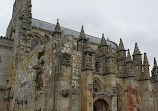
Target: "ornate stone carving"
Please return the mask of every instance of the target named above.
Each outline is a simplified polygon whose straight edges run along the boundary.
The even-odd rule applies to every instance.
[[[92,69],[92,56],[87,54],[88,55],[84,55],[84,67],[86,67],[86,69]]]
[[[112,93],[111,93],[113,96],[116,95],[116,88],[114,87],[112,87],[111,91],[112,89]]]
[[[88,84],[88,89],[90,92],[93,88],[93,85],[92,84]]]
[[[68,97],[69,95],[69,90],[62,90],[62,93],[63,97]]]
[[[95,79],[93,82],[93,92],[102,92],[102,85],[99,80]]]
[[[61,56],[61,64],[64,65],[71,65],[71,55],[67,53],[63,53]]]

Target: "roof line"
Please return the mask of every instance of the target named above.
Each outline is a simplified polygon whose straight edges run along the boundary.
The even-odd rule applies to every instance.
[[[55,24],[51,23],[41,20],[35,18],[31,18],[45,23],[52,25],[56,25]],[[61,28],[65,28],[72,31],[78,32],[80,31],[73,30],[69,28],[61,26]],[[89,36],[91,36],[93,35],[87,34],[85,35]],[[101,39],[101,38],[94,36],[93,37]]]
[[[41,25],[43,23],[44,24],[50,27],[48,29],[46,28],[45,30],[44,26],[43,28],[39,26],[36,26],[36,23],[34,27],[34,25],[32,25],[33,27],[42,28],[43,29],[44,28],[44,30],[50,31],[54,31],[54,28],[53,30],[51,26],[55,26],[56,25],[48,22],[45,22],[45,21],[33,18],[32,17],[32,21],[36,21],[40,23]],[[93,43],[99,44],[99,40],[100,42],[101,38],[97,37],[87,34],[86,33],[87,38],[90,38],[90,41]],[[79,31],[74,30],[64,27],[61,26],[61,29],[64,30],[70,31],[70,33],[76,33],[77,35],[81,32]],[[109,45],[112,44],[113,44],[113,48],[117,49],[118,47],[118,46],[115,42],[111,41],[109,41]],[[75,37],[73,34],[69,36],[71,36],[76,38],[79,38],[77,36]],[[67,33],[66,31],[67,35],[70,35]],[[49,29],[50,28],[52,29]],[[97,40],[94,40],[95,39]]]

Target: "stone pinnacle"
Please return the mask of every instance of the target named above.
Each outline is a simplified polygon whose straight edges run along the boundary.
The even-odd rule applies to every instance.
[[[156,58],[154,56],[154,68],[157,68],[158,67],[157,64]]]
[[[79,38],[82,39],[86,39],[86,37],[83,26],[82,26]]]
[[[138,47],[137,43],[135,43],[135,47],[133,55],[141,55],[141,53]]]
[[[124,47],[122,39],[120,37],[119,49],[120,50],[125,50]]]
[[[144,53],[144,60],[143,64],[145,65],[149,65],[147,55],[148,54]]]
[[[107,46],[107,43],[105,39],[104,34],[102,34],[102,40],[101,38],[100,46]]]
[[[56,27],[55,28],[54,32],[58,32],[61,33],[61,27],[60,29],[59,19],[57,19]]]
[[[128,48],[128,52],[127,56],[126,61],[132,61],[130,51]]]

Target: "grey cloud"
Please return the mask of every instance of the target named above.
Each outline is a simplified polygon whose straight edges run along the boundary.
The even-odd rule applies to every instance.
[[[33,0],[33,17],[39,19],[52,23],[56,24],[56,19],[59,18],[60,20],[60,24],[65,27],[79,31],[80,31],[81,25],[84,25],[86,33],[94,36],[101,37],[101,33],[105,33],[106,37],[118,44],[120,36],[123,39],[126,49],[130,48],[131,53],[133,53],[134,43],[137,42],[142,53],[147,52],[149,60],[151,65],[153,64],[153,57],[158,57],[157,46],[158,48],[158,12],[157,14],[158,6],[158,0]],[[12,11],[12,7],[14,0],[0,0],[0,6],[3,11],[1,12],[0,19],[1,22],[0,26],[1,32],[0,30],[0,35],[5,35],[6,28],[10,20]]]

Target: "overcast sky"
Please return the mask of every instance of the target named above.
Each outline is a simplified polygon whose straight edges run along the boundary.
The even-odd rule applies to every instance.
[[[130,49],[132,55],[134,48],[134,44],[137,42],[140,50],[142,54],[146,52],[149,59],[149,63],[153,66],[153,57],[158,57],[158,0],[32,0],[32,5],[33,17],[41,20],[55,24],[57,18],[59,18],[61,26],[80,31],[82,25],[84,25],[85,33],[98,37],[101,37],[102,33],[104,33],[106,38],[108,38],[112,41],[119,43],[119,38],[122,38],[126,49]],[[0,35],[5,35],[6,29],[11,18],[12,12],[12,6],[15,0],[0,0],[0,7],[1,11],[0,18]]]

